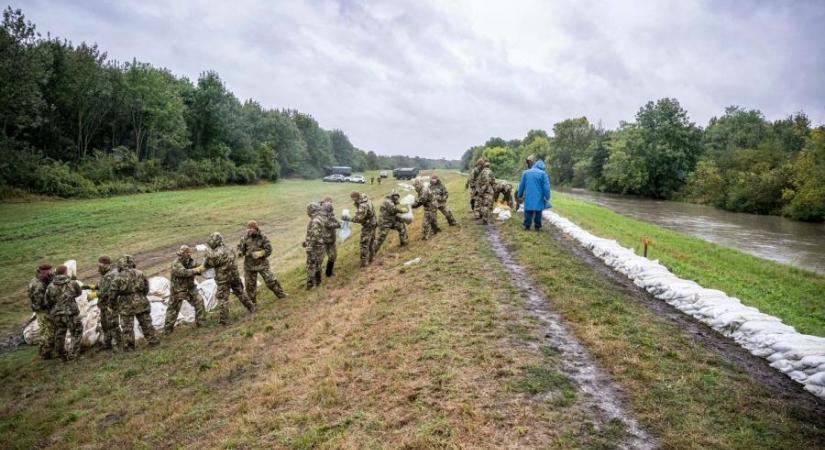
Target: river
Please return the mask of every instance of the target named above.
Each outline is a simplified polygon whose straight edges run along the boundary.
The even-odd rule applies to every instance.
[[[581,189],[559,190],[572,197],[602,206],[620,214],[698,237],[714,243],[740,250],[759,257],[825,274],[825,224],[818,224],[794,221],[782,217],[735,213],[708,206],[592,192]]]

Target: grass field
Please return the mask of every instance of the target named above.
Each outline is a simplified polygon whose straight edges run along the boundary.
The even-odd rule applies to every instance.
[[[4,448],[502,448],[614,448],[624,436],[622,426],[595,427],[596,418],[581,406],[581,391],[559,371],[558,352],[542,343],[543,331],[523,308],[523,302],[487,242],[484,230],[469,219],[462,177],[448,174],[452,205],[461,222],[428,242],[420,242],[420,217],[411,230],[412,245],[400,250],[395,236],[386,243],[374,265],[362,271],[357,268],[357,233],[339,248],[338,274],[317,291],[304,292],[301,241],[305,227],[304,203],[332,193],[339,210],[353,186],[300,181],[250,187],[232,187],[89,201],[0,206],[21,213],[12,219],[3,214],[3,237],[32,222],[32,238],[52,245],[43,255],[14,250],[10,240],[1,240],[3,264],[20,275],[1,275],[24,284],[37,261],[74,257],[89,271],[98,253],[130,251],[164,273],[176,244],[200,242],[214,228],[229,233],[233,241],[248,218],[257,218],[276,246],[273,264],[290,297],[277,302],[268,290],[259,295],[260,312],[249,316],[233,297],[231,326],[182,327],[155,349],[142,346],[134,354],[90,354],[70,364],[38,360],[33,346],[0,355],[0,433]],[[647,310],[624,291],[566,251],[549,234],[521,233],[516,219],[499,225],[513,249],[581,341],[624,391],[629,407],[662,448],[816,448],[825,444],[822,420],[774,395],[720,356]],[[24,297],[4,298],[8,324],[27,314]],[[69,230],[72,239],[48,238],[49,230]],[[391,186],[364,186],[374,199]],[[110,221],[82,219],[84,211]],[[422,263],[407,267],[402,263],[420,256]],[[147,220],[150,209],[165,212]],[[83,224],[85,231],[75,231],[71,224]]]
[[[597,236],[614,239],[624,246],[635,249],[640,255],[642,238],[649,238],[652,242],[649,255],[650,259],[657,259],[676,275],[694,281],[707,288],[719,289],[766,313],[779,317],[802,333],[825,336],[825,276],[762,259],[699,239],[617,214],[607,209],[571,198],[562,194],[554,193],[554,210]]]

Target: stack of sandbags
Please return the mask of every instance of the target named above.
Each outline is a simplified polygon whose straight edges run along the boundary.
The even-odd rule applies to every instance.
[[[638,286],[683,312],[710,326],[715,330],[732,339],[753,354],[768,359],[773,367],[804,385],[807,390],[820,397],[825,399],[825,338],[798,333],[793,327],[783,323],[779,318],[762,313],[756,308],[743,305],[739,299],[727,296],[723,291],[707,289],[692,281],[679,278],[659,263],[635,254],[633,250],[622,247],[616,241],[596,237],[564,218],[550,211],[544,211],[543,218],[576,240],[609,266],[628,277]]]

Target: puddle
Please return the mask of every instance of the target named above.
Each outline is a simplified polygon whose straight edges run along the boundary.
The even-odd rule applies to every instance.
[[[599,422],[599,426],[607,425],[611,421],[618,420],[624,424],[627,435],[620,448],[637,449],[651,449],[657,447],[652,439],[629,414],[619,400],[618,390],[611,381],[594,363],[592,359],[575,337],[563,326],[561,318],[551,310],[547,300],[536,287],[524,268],[517,263],[503,242],[498,230],[493,226],[487,226],[487,233],[492,248],[510,274],[512,284],[519,290],[525,300],[525,306],[528,311],[542,326],[545,339],[542,343],[557,348],[561,364],[560,370],[576,382],[579,390],[582,404]]]

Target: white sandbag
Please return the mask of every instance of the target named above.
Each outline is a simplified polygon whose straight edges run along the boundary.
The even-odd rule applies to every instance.
[[[497,206],[492,210],[492,214],[496,215],[500,213],[502,210],[503,209],[499,206]]]
[[[203,272],[202,277],[206,279],[214,279],[216,275],[215,270],[214,268],[209,268]]]
[[[72,259],[65,261],[63,265],[67,267],[67,271],[66,275],[70,278],[76,278],[77,276],[77,264],[76,260]]]
[[[159,298],[163,301],[168,300],[171,294],[171,285],[170,280],[164,277],[160,276],[155,276],[148,279],[149,288],[148,297],[154,297]]]
[[[597,237],[584,230],[572,222],[550,211],[543,211],[543,218],[574,239],[609,266],[628,277],[637,286],[732,339],[752,354],[768,359],[773,367],[783,372],[796,381],[805,384],[807,390],[825,399],[825,387],[816,384],[825,377],[825,339],[825,338],[800,334],[793,327],[783,323],[779,318],[762,313],[756,308],[744,305],[737,298],[727,296],[724,292],[705,288],[690,280],[684,280],[674,275],[657,261],[651,261],[620,245],[616,241]]]
[[[350,217],[350,213],[349,209],[343,209],[341,214],[342,220],[341,227],[338,232],[338,236],[342,243],[346,240],[351,234]]]
[[[214,279],[207,279],[197,285],[198,292],[203,300],[207,311],[211,311],[213,309],[217,306],[216,293],[217,289],[217,285]]]
[[[23,336],[24,342],[28,345],[34,345],[39,343],[40,337],[39,325],[36,314],[32,312],[32,315],[24,327],[23,332]]]
[[[504,221],[509,220],[512,216],[512,212],[508,209],[501,209],[497,214],[497,219],[500,221]]]
[[[407,206],[411,205],[416,202],[415,201],[415,197],[411,194],[407,194],[407,195],[400,199],[399,203],[403,205],[407,205]]]
[[[204,252],[208,250],[208,248],[206,244],[197,244],[195,247],[195,248],[197,252]]]

